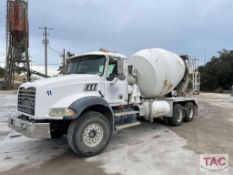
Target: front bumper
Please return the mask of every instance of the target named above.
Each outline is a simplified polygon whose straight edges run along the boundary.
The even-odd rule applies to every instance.
[[[8,122],[8,126],[12,129],[21,134],[27,137],[32,138],[49,139],[51,138],[50,131],[50,124],[48,123],[38,123],[34,121],[30,121],[20,118],[20,116],[16,116],[18,117],[11,117]]]

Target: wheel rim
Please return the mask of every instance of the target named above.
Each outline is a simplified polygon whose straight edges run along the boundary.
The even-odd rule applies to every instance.
[[[178,116],[177,121],[180,123],[182,121],[183,117],[182,111],[179,109],[177,113],[178,113],[177,118]]]
[[[84,130],[83,135],[83,140],[84,144],[90,147],[94,147],[96,146],[102,141],[103,137],[103,128],[100,124],[96,123],[91,123],[93,124],[89,124]]]
[[[194,112],[192,108],[190,108],[189,111],[189,119],[192,119],[193,117]]]

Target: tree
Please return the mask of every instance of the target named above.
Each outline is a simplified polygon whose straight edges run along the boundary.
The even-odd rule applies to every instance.
[[[0,78],[4,77],[4,70],[1,66],[0,69]]]
[[[201,66],[198,68],[201,75],[201,90],[206,91],[213,91],[219,88],[226,89],[226,90],[231,89],[231,88],[233,84],[233,51],[229,51],[225,49],[217,53],[220,55],[216,56],[212,57],[212,58],[205,66]]]

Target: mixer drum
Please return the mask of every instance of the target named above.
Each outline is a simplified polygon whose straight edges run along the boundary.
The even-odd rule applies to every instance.
[[[185,69],[186,69],[184,61],[179,56],[172,52],[166,50],[160,49],[154,48],[156,49],[147,49],[141,50],[132,55],[128,61],[129,65],[133,65],[136,70],[136,80],[140,90],[142,94],[145,98],[152,98],[161,97],[171,92],[180,82],[183,78],[185,73]]]

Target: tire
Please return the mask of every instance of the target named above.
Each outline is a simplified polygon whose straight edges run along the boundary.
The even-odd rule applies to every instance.
[[[173,117],[169,118],[168,117],[169,123],[172,127],[173,126],[178,126],[182,125],[184,114],[182,105],[178,104],[175,104],[173,107]]]
[[[82,157],[89,157],[94,156],[99,154],[105,149],[109,142],[111,137],[112,132],[110,124],[106,117],[102,114],[98,112],[90,111],[92,112],[83,113],[85,114],[81,115],[79,119],[72,122],[69,127],[67,135],[68,143],[71,149],[77,154]]]
[[[191,122],[193,120],[194,116],[194,104],[191,102],[189,102],[185,104],[184,107],[185,111],[184,109],[184,119],[182,119],[186,122]]]

